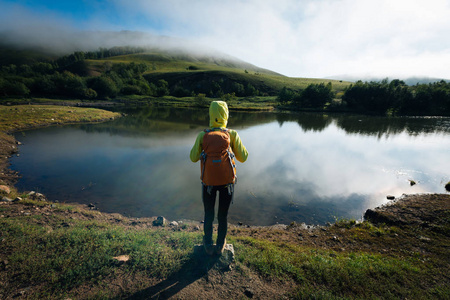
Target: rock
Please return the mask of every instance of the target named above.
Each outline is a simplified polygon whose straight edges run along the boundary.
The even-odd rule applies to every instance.
[[[417,183],[413,180],[409,180],[410,184],[410,186],[413,186]]]
[[[217,267],[222,270],[226,270],[228,271],[232,269],[231,264],[234,263],[235,259],[235,255],[234,248],[232,244],[226,244],[224,250],[217,263]]]
[[[232,265],[235,261],[235,255],[234,248],[232,244],[226,244],[223,253],[220,255],[215,255],[211,256],[207,255],[204,249],[203,245],[198,245],[194,246],[194,253],[201,258],[201,261],[207,263],[207,264],[212,263],[216,269],[225,271],[229,271],[232,269]]]
[[[385,197],[389,200],[394,200],[395,198],[396,197],[392,195],[388,195]]]
[[[36,193],[35,195],[35,199],[43,201],[43,200],[47,200],[46,199],[44,195],[40,193]]]
[[[427,237],[423,236],[419,236],[418,239],[424,241],[431,241],[431,239]]]
[[[11,191],[9,187],[5,185],[0,185],[0,192],[7,194],[9,194]]]
[[[124,263],[130,260],[130,256],[128,255],[120,255],[116,257],[113,257],[113,259],[117,261],[119,263]]]
[[[248,288],[244,291],[244,295],[249,298],[253,298],[254,294],[255,295],[254,291]]]
[[[153,221],[153,226],[166,226],[167,222],[167,221],[164,217],[160,216],[158,216],[156,220]]]
[[[425,194],[419,195],[416,194],[412,195],[404,195],[389,203],[373,209],[368,209],[364,215],[364,219],[374,224],[382,224],[400,226],[407,224],[412,225],[429,226],[429,224],[433,224],[433,226],[446,226],[446,220],[448,220],[448,216],[446,216],[450,201],[450,195],[440,194]]]
[[[2,202],[12,202],[12,199],[11,199],[7,197],[2,197]]]
[[[24,200],[20,197],[16,197],[13,201],[14,202],[18,202]]]
[[[28,197],[34,200],[45,201],[46,199],[45,195],[44,195],[40,193],[34,192],[36,191],[30,191],[32,192],[28,193]]]
[[[179,226],[178,222],[174,221],[172,221],[172,223],[171,221],[169,225],[171,226],[178,227]]]

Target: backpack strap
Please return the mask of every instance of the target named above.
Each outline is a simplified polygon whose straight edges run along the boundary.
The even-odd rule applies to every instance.
[[[210,128],[204,129],[204,132],[208,133],[214,131],[219,130],[223,132],[229,132],[229,129],[228,128],[224,128],[217,127],[213,128]]]
[[[200,155],[200,157],[203,163],[203,168],[201,174],[201,179],[203,182],[204,171],[205,173],[206,160],[207,156],[205,152],[203,150]]]

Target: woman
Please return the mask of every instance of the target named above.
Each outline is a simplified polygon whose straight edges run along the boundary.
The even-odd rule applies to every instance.
[[[236,174],[234,158],[243,163],[247,160],[248,153],[237,132],[226,128],[228,120],[228,108],[226,102],[220,101],[212,101],[209,110],[210,119],[209,128],[199,133],[190,154],[190,158],[194,163],[201,159],[202,198],[204,206],[204,233],[203,242],[205,250],[208,255],[221,254],[226,244],[227,224],[228,211],[233,198],[234,190],[234,185],[236,181]],[[218,234],[215,248],[213,245],[213,225],[215,210],[216,194],[219,193],[218,222]]]

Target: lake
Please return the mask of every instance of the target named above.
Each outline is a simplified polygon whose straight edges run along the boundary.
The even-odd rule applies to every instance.
[[[366,210],[388,202],[386,195],[399,196],[412,193],[445,193],[444,185],[450,180],[450,118],[415,117],[393,118],[339,114],[307,113],[248,113],[231,111],[228,127],[237,130],[249,152],[247,163],[237,163],[238,180],[234,200],[229,213],[229,222],[256,225],[289,224],[293,221],[311,224],[322,224],[344,218],[360,219]],[[102,211],[115,212],[134,217],[149,217],[161,215],[171,220],[203,220],[203,211],[201,199],[200,163],[191,163],[189,153],[198,133],[209,125],[208,110],[181,109],[148,107],[126,112],[127,116],[112,122],[99,124],[52,127],[16,133],[16,139],[21,142],[20,156],[11,158],[11,168],[20,172],[22,177],[16,186],[21,190],[34,190],[45,194],[51,201],[93,203]],[[417,183],[411,187],[410,180]]]

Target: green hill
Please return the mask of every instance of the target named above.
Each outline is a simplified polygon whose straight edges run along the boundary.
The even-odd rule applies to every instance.
[[[190,97],[201,94],[216,99],[228,94],[234,97],[263,96],[277,96],[284,87],[298,93],[309,85],[331,82],[335,93],[341,91],[351,83],[337,80],[301,78],[291,78],[270,70],[264,69],[230,56],[206,49],[186,50],[179,48],[138,47],[124,46],[109,48],[100,48],[96,51],[80,51],[62,55],[57,55],[41,48],[21,47],[0,44],[0,97],[23,96],[83,99],[110,99],[127,95]]]
[[[230,57],[199,56],[186,53],[176,53],[151,51],[143,53],[116,56],[105,59],[88,61],[92,71],[100,72],[103,66],[107,61],[113,64],[122,63],[144,63],[150,68],[145,72],[144,77],[150,82],[156,82],[160,80],[164,80],[168,82],[170,87],[177,87],[190,90],[194,87],[199,87],[206,94],[215,89],[219,85],[225,93],[233,92],[242,87],[245,89],[248,85],[252,86],[259,91],[261,95],[275,95],[284,87],[296,90],[301,90],[306,88],[309,84],[316,83],[314,84],[332,82],[334,90],[341,91],[351,83],[337,80],[304,78],[292,78]]]

